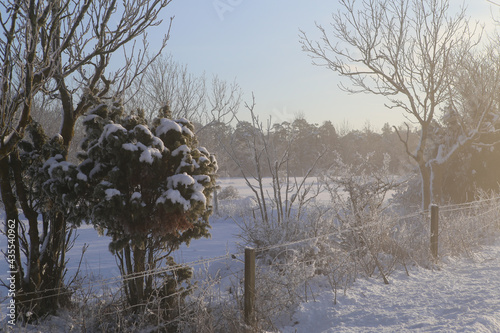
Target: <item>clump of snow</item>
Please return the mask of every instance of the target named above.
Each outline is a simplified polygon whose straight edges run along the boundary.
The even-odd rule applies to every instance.
[[[191,149],[186,145],[181,145],[173,151],[172,152],[172,156],[176,156],[180,154],[181,153],[187,154],[191,152]]]
[[[140,162],[145,162],[151,165],[154,161],[154,157],[161,159],[162,156],[160,151],[158,149],[144,146],[145,147],[141,147],[143,150],[139,159]]]
[[[176,118],[175,122],[183,124],[187,124],[189,123],[189,119],[188,121],[185,117],[182,117],[177,119]]]
[[[77,177],[77,179],[85,182],[88,180],[88,177],[84,174],[82,172],[78,172]]]
[[[95,112],[100,109],[107,106],[105,103],[102,103],[98,104],[89,111],[89,116],[93,115],[94,113]]]
[[[211,181],[211,177],[207,175],[194,175],[193,177],[197,182],[201,184],[208,183]]]
[[[94,119],[99,117],[98,115],[94,114],[90,113],[92,114],[88,114],[83,120],[84,123],[87,122],[94,120]]]
[[[62,142],[63,140],[63,138],[61,134],[57,133],[54,135],[53,135],[51,139],[54,140]]]
[[[105,192],[106,196],[106,200],[108,200],[108,201],[112,199],[112,197],[121,195],[121,192],[119,190],[112,188],[108,189],[106,189]]]
[[[188,128],[184,126],[182,128],[182,132],[190,136],[190,137],[194,137],[194,135],[192,131]]]
[[[181,133],[182,129],[180,125],[174,121],[166,118],[161,118],[160,121],[160,125],[156,128],[156,132],[155,132],[157,136],[160,136],[167,133],[168,131],[172,130]]]
[[[53,178],[53,171],[58,168],[60,168],[64,171],[67,172],[72,165],[71,163],[63,160],[63,156],[60,154],[58,154],[52,157],[51,157],[44,162],[43,168],[48,168],[48,172],[51,178],[52,176]]]
[[[127,132],[125,128],[121,125],[112,123],[113,124],[108,124],[104,126],[103,131],[98,141],[98,144],[101,144],[105,138],[107,140],[109,136],[114,134],[115,133],[120,131],[125,133]]]
[[[194,167],[192,168],[197,169],[200,167],[198,163],[197,163],[195,159],[192,159],[190,155],[186,154],[182,159],[176,171],[176,173],[178,173],[185,167]]]
[[[91,179],[96,173],[97,173],[101,171],[101,165],[100,163],[96,163],[96,164],[90,172],[89,175]]]
[[[168,181],[167,185],[169,189],[163,193],[161,197],[157,199],[156,204],[164,204],[168,200],[174,204],[182,204],[184,211],[191,209],[191,200],[199,202],[206,204],[207,199],[203,193],[204,187],[194,178],[186,173],[181,173],[168,177]],[[189,198],[185,198],[179,190],[179,186],[183,186],[191,190],[190,193]]]
[[[208,151],[205,147],[198,147],[197,149],[202,153],[208,156],[209,155],[210,155]]]
[[[161,159],[162,157],[161,151],[160,149],[149,146],[147,146],[140,142],[136,142],[138,143],[128,143],[122,144],[122,148],[126,150],[134,152],[135,151],[141,150],[142,152],[139,158],[140,163],[141,162],[145,162],[149,164],[153,164],[155,158]]]
[[[153,137],[153,135],[149,129],[149,128],[141,124],[134,126],[134,130],[137,134],[137,132],[142,132],[149,136],[149,137]]]
[[[172,176],[168,178],[168,186],[171,187],[178,187],[179,184],[186,186],[188,186],[194,184],[195,182],[194,178],[187,174],[188,173],[183,173],[181,174],[177,174]]]
[[[175,189],[168,189],[161,197],[157,199],[156,203],[158,204],[161,203],[165,203],[168,199],[171,203],[176,204],[181,204],[183,207],[184,211],[188,211],[191,207],[191,203],[183,197],[179,191]]]
[[[210,163],[210,161],[207,157],[203,156],[200,156],[199,161],[202,163]]]
[[[191,200],[192,200],[203,203],[205,206],[207,200],[205,195],[200,191],[194,191],[191,196]]]
[[[157,147],[160,151],[164,151],[165,149],[165,147],[163,141],[159,138],[155,136],[154,138],[153,136],[153,146]]]
[[[137,145],[132,143],[125,143],[121,145],[124,150],[133,151],[131,152],[136,151],[138,150],[138,149]]]

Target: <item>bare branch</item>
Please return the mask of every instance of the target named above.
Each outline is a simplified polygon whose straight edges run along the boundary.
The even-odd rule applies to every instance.
[[[150,63],[144,58],[145,50],[149,46],[144,39],[143,50],[136,53],[132,52],[129,59],[125,58],[125,66],[106,77],[104,75],[114,53],[145,33],[148,28],[157,26],[163,21],[158,17],[161,12],[172,0],[127,0],[119,3],[115,0],[106,0],[75,2],[71,0],[25,2],[17,0],[2,5],[5,9],[0,16],[0,25],[6,38],[0,39],[1,82],[0,105],[1,110],[0,131],[0,158],[6,157],[23,137],[25,128],[30,121],[33,98],[39,93],[47,93],[61,100],[64,113],[62,131],[66,146],[71,142],[75,120],[88,109],[90,99],[97,97],[102,98],[108,94],[112,84],[118,84],[117,92],[127,88],[144,70]],[[157,51],[152,58],[156,57],[166,45],[170,28]]]
[[[331,27],[329,31],[317,23],[320,37],[318,41],[311,40],[304,31],[300,31],[300,42],[304,51],[308,53],[315,65],[324,66],[350,80],[351,86],[341,85],[341,89],[353,93],[361,92],[384,96],[388,99],[387,106],[391,109],[401,109],[406,117],[420,126],[420,142],[415,152],[410,151],[408,140],[396,128],[396,132],[408,155],[414,159],[419,166],[423,183],[431,182],[431,172],[428,162],[437,156],[432,155],[434,151],[428,147],[432,128],[439,119],[436,115],[443,109],[451,104],[452,96],[450,90],[456,91],[457,75],[476,49],[482,39],[482,29],[478,23],[471,22],[463,7],[455,13],[450,12],[449,0],[399,0],[395,1],[383,0],[340,0],[341,10],[332,15]],[[424,186],[423,206],[426,210],[432,196],[429,184]],[[485,117],[477,117],[473,127],[482,130]],[[486,112],[488,102],[481,110]],[[490,98],[482,94],[485,102]]]
[[[127,97],[132,109],[145,109],[150,120],[156,116],[156,112],[163,106],[169,104],[174,116],[187,118],[198,124],[197,134],[211,126],[223,123],[228,124],[233,120],[241,105],[241,89],[236,82],[230,83],[215,76],[208,83],[205,74],[197,76],[189,72],[187,66],[177,63],[170,54],[169,56],[150,60],[151,64],[149,68],[135,85],[133,90],[129,90]]]

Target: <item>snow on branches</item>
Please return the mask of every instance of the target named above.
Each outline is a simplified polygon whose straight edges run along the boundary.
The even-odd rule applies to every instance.
[[[87,135],[82,145],[83,152],[79,155],[82,161],[78,168],[78,179],[82,182],[86,180],[88,189],[87,198],[89,217],[95,225],[107,231],[115,242],[136,237],[151,235],[179,237],[185,230],[192,230],[195,225],[203,226],[195,236],[207,235],[208,217],[211,212],[211,195],[214,187],[217,164],[215,157],[204,148],[198,149],[193,125],[185,119],[175,120],[164,118],[157,118],[150,127],[141,115],[122,116],[117,105],[110,107],[102,104],[92,110],[84,122]]]

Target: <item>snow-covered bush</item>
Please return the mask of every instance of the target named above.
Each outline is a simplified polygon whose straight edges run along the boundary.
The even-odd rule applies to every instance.
[[[239,198],[239,193],[237,188],[233,186],[227,186],[218,193],[218,198],[221,200],[228,200],[235,199]]]
[[[366,275],[371,276],[376,272],[381,275],[385,283],[388,283],[387,274],[394,265],[393,251],[396,246],[395,241],[390,236],[393,225],[386,212],[388,207],[387,197],[400,184],[388,173],[390,159],[385,155],[383,167],[376,167],[371,161],[373,153],[366,156],[357,155],[355,163],[351,164],[345,164],[339,156],[329,172],[324,175],[322,179],[325,187],[330,195],[335,212],[335,223],[337,230],[336,240],[343,250],[347,252],[359,265]],[[390,261],[386,263],[382,262],[382,257],[390,255]]]
[[[86,137],[82,144],[81,162],[76,177],[81,187],[86,189],[86,202],[82,207],[88,214],[87,218],[100,230],[111,238],[109,249],[115,254],[124,279],[124,290],[128,303],[133,306],[150,304],[149,297],[156,294],[162,302],[161,307],[164,311],[175,307],[176,298],[169,298],[170,294],[182,292],[178,288],[191,277],[189,268],[179,267],[165,272],[161,278],[152,274],[154,269],[162,264],[172,267],[177,267],[169,255],[183,243],[189,244],[191,239],[209,236],[208,217],[211,213],[211,197],[215,184],[216,160],[204,147],[198,147],[193,125],[186,119],[171,120],[168,108],[161,110],[160,117],[154,120],[153,124],[148,125],[141,112],[130,116],[123,115],[123,109],[119,103],[115,103],[110,107],[105,104],[99,104],[88,114],[83,123],[86,129]]]

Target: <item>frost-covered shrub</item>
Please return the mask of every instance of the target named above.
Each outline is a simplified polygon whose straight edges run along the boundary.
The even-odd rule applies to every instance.
[[[233,186],[227,186],[218,193],[218,198],[221,200],[230,200],[239,198],[239,193],[237,188]]]
[[[316,153],[312,151],[306,153],[310,158],[307,163],[309,169],[292,171],[294,152],[301,137],[293,135],[286,137],[284,141],[278,140],[272,135],[273,127],[269,120],[266,127],[254,112],[254,104],[246,106],[251,116],[251,122],[242,122],[237,125],[245,129],[245,139],[241,141],[236,137],[232,138],[241,144],[234,147],[226,147],[231,157],[238,166],[246,184],[253,194],[256,207],[249,212],[250,214],[242,219],[242,238],[248,241],[250,245],[259,247],[297,239],[303,235],[300,227],[306,207],[318,194],[312,177],[320,159],[326,154],[326,150]]]
[[[471,256],[479,248],[484,245],[496,240],[500,234],[500,209],[498,193],[487,193],[483,191],[479,191],[477,195],[477,201],[468,204],[445,206],[439,208],[439,256],[455,256],[465,254]]]
[[[401,215],[406,215],[421,209],[422,201],[422,195],[421,197],[422,189],[421,179],[418,174],[414,173],[403,179],[400,186],[394,190],[395,192],[390,201],[391,203],[391,209]]]
[[[176,266],[170,254],[182,244],[194,239],[208,236],[208,218],[212,211],[211,198],[215,184],[216,160],[205,148],[199,147],[194,132],[194,126],[186,119],[172,120],[168,108],[162,110],[159,118],[149,125],[141,112],[128,116],[123,115],[123,109],[118,102],[111,107],[105,104],[97,105],[83,121],[87,133],[82,145],[83,152],[79,154],[81,160],[76,177],[80,187],[85,189],[86,201],[82,206],[82,213],[100,230],[111,238],[110,249],[117,257],[117,261],[124,277],[133,273],[135,278],[126,280],[124,284],[125,294],[130,305],[146,305],[149,295],[156,294],[164,301],[161,305],[162,310],[171,307],[169,294],[179,292],[178,287],[191,277],[190,269],[181,267],[159,276],[153,276],[151,272],[159,265]]]
[[[365,156],[357,155],[354,164],[347,164],[339,157],[328,173],[323,176],[323,183],[328,192],[335,207],[336,215],[335,223],[338,230],[338,241],[344,250],[351,254],[352,258],[357,261],[368,276],[372,275],[377,271],[382,277],[387,284],[387,274],[393,265],[392,260],[385,265],[380,259],[381,256],[393,255],[394,240],[389,236],[393,225],[388,217],[388,197],[393,190],[397,188],[400,184],[389,172],[390,157],[386,154],[382,167],[376,166],[372,161],[374,153]]]

